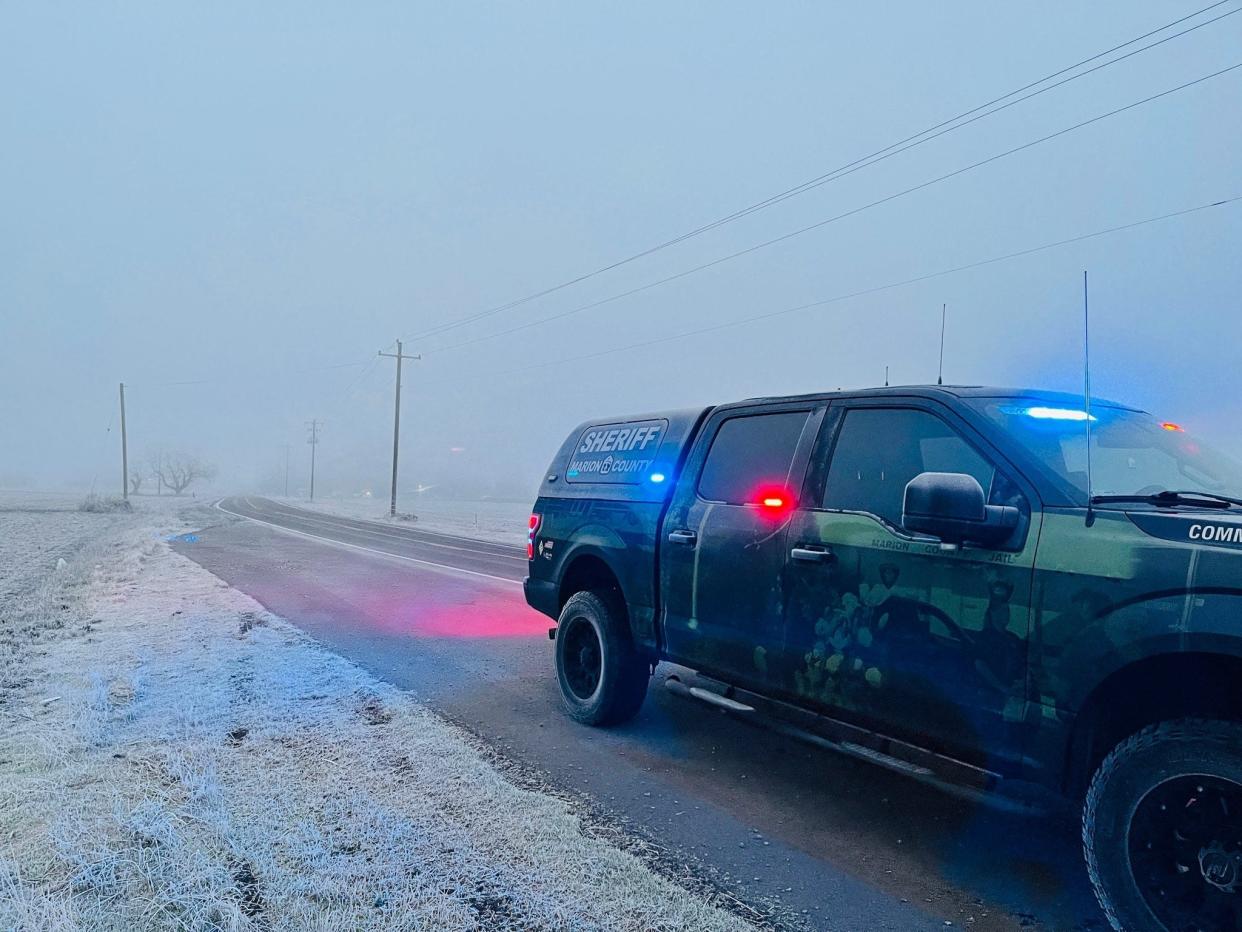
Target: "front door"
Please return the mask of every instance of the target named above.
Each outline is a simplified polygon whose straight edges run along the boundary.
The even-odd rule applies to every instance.
[[[766,688],[784,633],[782,577],[794,493],[801,486],[819,418],[817,411],[787,407],[756,410],[732,408],[717,414],[708,424],[686,467],[664,522],[665,539],[660,541],[665,647],[671,659],[707,673],[750,688]]]
[[[967,434],[969,430],[935,407],[847,404],[817,446],[815,474],[808,486],[809,503],[795,514],[789,533],[787,637],[801,657],[790,684],[795,695],[887,733],[974,762],[996,763],[1017,753],[1024,710],[1027,639],[1035,535],[1029,531],[1031,509],[1021,489]],[[905,484],[924,471],[966,473],[977,478],[993,504],[1017,505],[1024,517],[1008,548],[947,547],[901,529]]]

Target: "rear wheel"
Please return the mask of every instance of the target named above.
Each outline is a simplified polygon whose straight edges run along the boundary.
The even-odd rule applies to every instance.
[[[1093,885],[1113,927],[1128,932],[1206,930],[1242,930],[1242,724],[1204,720],[1183,720],[1150,726],[1120,744],[1103,762],[1092,781],[1084,809],[1083,838],[1087,863]]]
[[[577,721],[598,726],[618,724],[631,718],[637,713],[645,697],[649,676],[649,662],[634,646],[620,600],[609,591],[585,591],[574,594],[567,602],[559,617],[556,641],[556,664],[563,703],[569,715]]]

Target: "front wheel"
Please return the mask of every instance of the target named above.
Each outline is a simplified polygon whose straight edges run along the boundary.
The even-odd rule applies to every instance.
[[[612,593],[604,591],[583,591],[575,594],[567,601],[559,617],[556,641],[556,664],[563,703],[569,715],[579,722],[597,726],[615,725],[631,718],[639,711],[645,696],[649,677],[649,663],[636,649],[632,641],[621,603]]]
[[[1087,866],[1098,897],[1113,928],[1127,932],[1206,930],[1242,930],[1242,723],[1189,719],[1152,725],[1124,741],[1109,754],[1093,778],[1084,807],[1083,838]]]

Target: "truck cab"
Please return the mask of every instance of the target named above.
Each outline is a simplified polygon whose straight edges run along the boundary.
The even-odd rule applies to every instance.
[[[934,386],[749,400],[717,407],[584,424],[570,435],[545,476],[530,524],[528,601],[553,618],[562,695],[571,716],[592,724],[611,724],[636,713],[655,663],[676,664],[669,688],[950,787],[991,795],[1084,801],[1088,865],[1109,915],[1124,928],[1180,928],[1179,922],[1242,915],[1242,820],[1230,815],[1166,825],[1156,813],[1203,804],[1203,787],[1165,779],[1130,799],[1176,747],[1218,748],[1221,728],[1231,735],[1242,713],[1242,500],[1242,466],[1191,438],[1176,424],[1117,403],[1038,391]],[[1212,804],[1242,814],[1242,741],[1220,760]],[[1140,840],[1161,856],[1117,853]],[[1155,876],[1160,895],[1143,886]]]

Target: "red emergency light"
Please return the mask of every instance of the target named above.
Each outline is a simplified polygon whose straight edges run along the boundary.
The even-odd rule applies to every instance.
[[[781,517],[792,511],[795,506],[794,498],[787,488],[780,486],[766,486],[757,490],[754,500],[764,514],[773,517]]]

